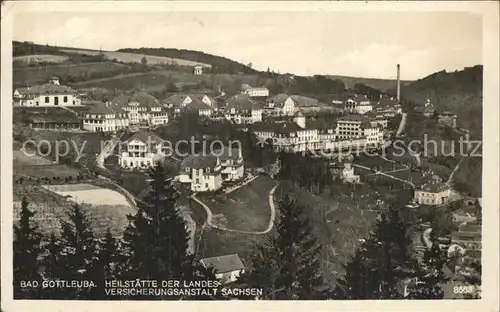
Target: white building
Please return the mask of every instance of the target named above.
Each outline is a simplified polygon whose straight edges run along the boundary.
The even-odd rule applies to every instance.
[[[221,172],[222,168],[220,159],[211,155],[206,156],[198,155],[190,155],[183,160],[180,167],[179,182],[189,184],[192,191],[199,192],[216,191],[222,187],[222,177]]]
[[[445,205],[452,201],[453,197],[453,193],[449,185],[445,183],[437,176],[433,176],[431,181],[427,183],[416,189],[414,195],[414,199],[418,204],[423,205],[429,205],[434,206],[441,205]]]
[[[164,156],[162,149],[163,145],[163,140],[153,133],[140,130],[132,135],[128,140],[123,143],[124,150],[119,157],[119,162],[122,168],[131,169],[137,168],[142,169],[146,169],[155,165],[155,163],[162,160]]]
[[[169,97],[163,101],[163,106],[173,111],[174,115],[178,115],[184,112],[197,112],[199,116],[203,116],[210,117],[217,109],[217,104],[216,100],[204,94],[177,94]]]
[[[226,119],[236,124],[251,124],[263,121],[262,120],[262,109],[259,104],[247,95],[245,94],[237,94],[227,100],[224,110],[224,114]]]
[[[223,284],[227,284],[236,281],[241,274],[245,272],[245,267],[240,257],[236,254],[230,254],[232,255],[227,255],[208,258],[201,259],[200,262],[205,268],[214,268],[216,278],[220,280]]]
[[[220,159],[221,167],[221,176],[223,181],[236,181],[242,179],[244,175],[244,162],[242,153],[241,149],[237,148],[228,148],[226,147],[221,150],[214,152],[214,156],[218,157]]]
[[[354,94],[356,95],[349,95],[344,97],[344,108],[346,112],[357,114],[364,114],[372,110],[374,108],[373,107],[369,99],[364,95],[358,95]]]
[[[360,176],[354,174],[354,168],[351,163],[347,162],[336,162],[338,163],[333,163],[329,165],[330,172],[331,172],[334,177],[338,177],[339,178],[344,182],[351,183],[356,183],[354,184],[360,183]]]
[[[15,106],[42,107],[74,106],[81,106],[81,100],[78,91],[75,90],[67,86],[63,86],[59,84],[59,80],[54,76],[47,84],[23,88],[15,89],[13,96],[13,101]]]
[[[193,74],[196,75],[202,75],[203,73],[203,67],[201,65],[197,65],[193,67]]]
[[[283,94],[278,94],[269,100],[265,109],[269,112],[269,115],[274,116],[293,116],[298,110],[296,102],[289,95]]]
[[[114,132],[118,130],[122,130],[128,128],[129,124],[128,113],[119,107],[108,102],[109,103],[105,103],[95,104],[86,112],[82,113],[82,117],[83,129],[87,131],[94,132]]]
[[[337,121],[336,133],[338,138],[341,140],[348,139],[346,140],[357,139],[365,136],[368,144],[373,145],[379,145],[383,144],[383,131],[381,126],[377,125],[373,126],[369,120],[369,119],[364,116],[356,115],[348,115],[340,117]]]
[[[247,95],[251,97],[268,97],[269,95],[269,89],[268,89],[264,87],[252,87],[247,89],[243,92]]]
[[[168,123],[168,115],[166,111],[155,97],[145,92],[137,92],[132,95],[121,95],[112,100],[112,105],[115,105],[128,112],[130,126],[149,127],[153,127],[166,124]]]

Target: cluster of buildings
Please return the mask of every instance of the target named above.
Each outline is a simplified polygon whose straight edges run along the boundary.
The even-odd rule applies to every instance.
[[[380,147],[384,141],[384,123],[380,123],[376,120],[371,120],[365,116],[359,115],[347,115],[339,117],[336,122],[328,123],[309,120],[299,111],[288,121],[256,123],[250,127],[251,131],[258,137],[260,141],[270,143],[276,151],[294,152],[317,151],[317,150],[328,151],[342,150],[351,148]]]

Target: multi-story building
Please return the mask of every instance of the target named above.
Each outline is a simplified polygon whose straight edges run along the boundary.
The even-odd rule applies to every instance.
[[[268,112],[268,115],[275,116],[293,116],[297,111],[297,105],[295,101],[289,95],[285,94],[279,94],[269,99],[269,100],[265,108],[266,112]]]
[[[262,109],[259,104],[247,95],[245,94],[237,94],[227,100],[224,109],[224,114],[226,119],[236,124],[251,124],[263,121],[262,120]]]
[[[216,100],[204,94],[177,94],[169,97],[163,101],[163,106],[171,110],[174,115],[178,115],[184,112],[197,112],[199,116],[203,116],[210,117],[217,109],[217,104]]]
[[[372,110],[374,108],[373,107],[369,99],[364,95],[360,95],[354,94],[356,95],[348,95],[344,96],[344,110],[350,113],[360,114],[364,114]]]
[[[330,171],[334,177],[335,178],[340,178],[342,182],[352,183],[356,183],[354,184],[360,183],[360,176],[354,174],[354,168],[350,162],[335,162],[337,163],[333,163],[329,164],[329,167]]]
[[[79,92],[67,86],[60,85],[57,77],[52,77],[48,84],[15,89],[13,96],[13,102],[15,106],[41,107],[76,106],[81,106],[81,101]]]
[[[123,168],[130,169],[138,168],[139,169],[146,169],[155,165],[155,163],[162,160],[164,156],[163,149],[163,141],[160,137],[153,133],[141,130],[139,130],[123,143],[124,150],[119,157],[119,163]]]
[[[236,181],[242,179],[244,175],[244,162],[242,152],[240,148],[230,148],[226,147],[221,150],[214,152],[214,156],[220,158],[221,168],[221,176],[223,181]]]
[[[109,102],[105,103],[101,103],[95,104],[87,111],[82,113],[82,117],[83,129],[87,131],[94,132],[113,132],[126,129],[129,125],[128,112],[127,112],[116,105],[113,105]]]
[[[336,134],[339,140],[350,140],[365,137],[367,144],[376,146],[383,143],[383,134],[382,127],[378,125],[373,126],[369,119],[364,116],[358,115],[348,115],[340,117],[337,121]]]
[[[223,182],[221,173],[222,169],[221,163],[219,157],[215,157],[211,155],[206,156],[202,155],[190,155],[183,160],[180,167],[179,182],[189,184],[192,191],[197,192],[215,191],[221,188]]]
[[[453,198],[452,191],[450,187],[447,183],[443,183],[441,178],[436,175],[432,177],[431,181],[428,182],[419,187],[415,190],[414,197],[415,202],[421,205],[432,205],[430,206],[444,205],[448,204]]]
[[[166,111],[155,97],[145,92],[137,92],[132,95],[122,95],[117,97],[112,100],[112,105],[116,105],[128,113],[129,121],[130,126],[149,127],[153,127],[169,123],[168,122],[168,115]]]

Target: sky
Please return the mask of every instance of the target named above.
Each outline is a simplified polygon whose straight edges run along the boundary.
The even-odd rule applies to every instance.
[[[265,70],[269,67],[274,71],[299,75],[329,74],[371,78],[384,78],[393,79],[396,75],[396,64],[401,64],[401,80],[415,80],[444,69],[448,71],[458,70],[482,63],[482,21],[481,16],[463,12],[418,12],[414,11],[392,12],[347,11],[287,12],[219,12],[176,12],[68,12],[20,13],[14,20],[13,39],[51,45],[108,50],[145,47],[189,49],[226,57],[244,64],[252,63],[253,67],[259,70]]]

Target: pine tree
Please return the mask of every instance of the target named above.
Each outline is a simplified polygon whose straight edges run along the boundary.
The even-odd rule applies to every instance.
[[[408,297],[411,299],[443,299],[444,293],[440,285],[445,283],[449,280],[445,275],[443,269],[446,262],[446,255],[440,248],[438,243],[434,240],[432,247],[424,252],[423,260],[416,273],[414,279],[415,283],[410,287]]]
[[[207,276],[194,263],[194,256],[187,253],[189,237],[184,220],[180,215],[176,206],[177,196],[171,181],[166,182],[164,168],[159,162],[150,173],[151,180],[151,188],[142,205],[134,216],[129,216],[130,224],[126,229],[124,235],[125,247],[129,255],[126,277],[135,279],[164,280],[184,280],[215,279],[215,276]],[[162,299],[180,299],[172,297]]]
[[[96,270],[95,277],[97,288],[92,289],[92,298],[109,299],[104,290],[105,282],[107,280],[119,280],[123,269],[126,258],[122,252],[121,247],[116,238],[114,238],[109,228],[108,228],[103,239],[100,240],[97,245],[98,252],[97,253]]]
[[[13,287],[15,299],[21,299],[36,298],[37,289],[25,288],[21,288],[20,282],[40,281],[40,276],[39,271],[41,263],[39,258],[43,250],[41,247],[42,235],[37,226],[32,219],[35,213],[29,210],[27,198],[23,198],[21,206],[20,219],[19,224],[14,226],[13,257]]]
[[[240,281],[249,287],[262,288],[264,292],[263,299],[270,299],[285,300],[290,299],[307,300],[322,299],[326,298],[326,293],[321,289],[323,285],[323,278],[319,271],[320,267],[320,247],[312,234],[308,219],[303,216],[303,207],[286,193],[279,202],[280,216],[276,228],[277,233],[266,244],[259,246],[252,256],[252,270],[242,276]]]
[[[408,229],[408,225],[402,221],[396,208],[392,206],[388,210],[381,214],[380,218],[373,232],[369,238],[345,267],[346,271],[344,278],[338,280],[338,284],[334,292],[334,297],[338,299],[393,299],[402,297],[401,286],[404,281],[415,275],[416,261],[412,254],[411,241],[407,236]]]
[[[49,279],[73,281],[96,281],[97,277],[97,273],[95,260],[96,246],[95,236],[93,232],[87,216],[79,205],[74,205],[68,214],[68,221],[65,220],[61,221],[61,237],[57,243],[49,242],[50,248],[55,249],[50,252],[59,252],[53,256],[52,267],[48,267]],[[56,294],[60,299],[91,299],[90,294],[92,289],[88,288],[74,288],[73,290],[65,288],[63,292]]]

